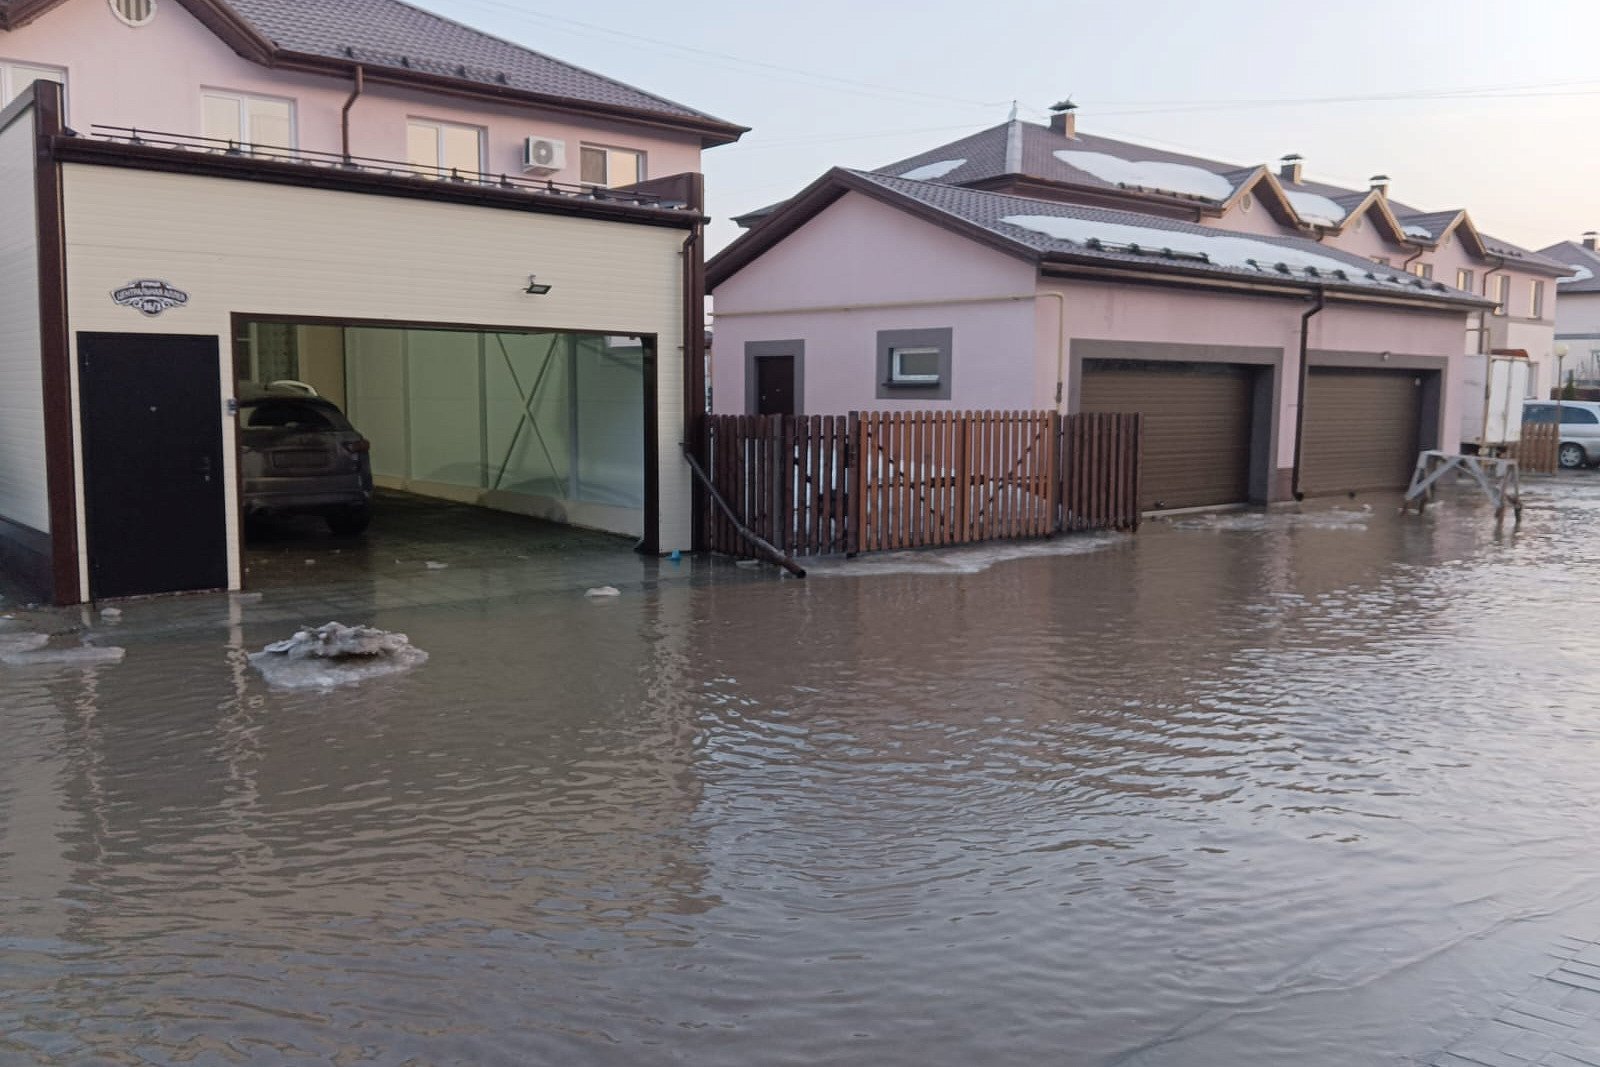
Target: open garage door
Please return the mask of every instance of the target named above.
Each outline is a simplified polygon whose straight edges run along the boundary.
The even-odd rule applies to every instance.
[[[242,329],[236,359],[239,380],[260,385],[301,383],[342,408],[353,426],[370,441],[371,469],[376,486],[638,537],[656,520],[647,514],[655,394],[653,339],[570,332],[443,329],[356,324],[344,326],[252,321]]]
[[[1140,413],[1145,416],[1141,474],[1141,506],[1148,511],[1247,502],[1249,497],[1255,371],[1247,366],[1228,364],[1200,364],[1112,360],[1086,360],[1082,369],[1079,410],[1086,413]]]
[[[1403,489],[1409,482],[1419,453],[1425,372],[1312,367],[1308,372],[1302,446],[1302,488],[1309,496],[1373,490]]]

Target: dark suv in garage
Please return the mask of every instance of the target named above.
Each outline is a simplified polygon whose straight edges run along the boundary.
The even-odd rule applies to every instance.
[[[241,384],[238,395],[243,508],[246,518],[314,514],[323,516],[334,534],[351,535],[362,533],[370,522],[373,489],[368,440],[353,428],[340,410],[328,400],[306,393]]]

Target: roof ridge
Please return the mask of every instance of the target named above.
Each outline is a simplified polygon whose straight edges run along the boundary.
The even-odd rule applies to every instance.
[[[453,26],[469,34],[489,40],[599,79],[619,88],[644,96],[675,109],[717,121],[724,121],[708,113],[602,73],[566,60],[421,6],[408,0],[375,0],[381,3],[388,3],[407,8],[438,22]],[[234,11],[236,15],[254,24],[254,20],[240,10],[229,0],[217,0]]]

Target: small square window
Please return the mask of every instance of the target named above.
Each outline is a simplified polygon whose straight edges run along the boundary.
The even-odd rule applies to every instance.
[[[1456,288],[1460,289],[1469,293],[1473,291],[1474,283],[1474,273],[1471,269],[1458,269],[1456,284]]]
[[[580,180],[583,184],[607,187],[621,187],[635,184],[645,179],[645,153],[631,150],[592,145],[582,145],[580,151]]]
[[[896,346],[890,348],[891,362],[891,380],[897,384],[920,385],[937,385],[941,380],[942,351],[936,346]]]

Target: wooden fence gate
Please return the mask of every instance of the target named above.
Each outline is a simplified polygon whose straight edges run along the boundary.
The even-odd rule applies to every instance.
[[[918,548],[1100,529],[1133,530],[1139,525],[1138,486],[1140,415],[1059,415],[1053,412],[858,412],[845,416],[711,416],[706,419],[705,463],[713,486],[753,532],[792,556]],[[705,541],[712,550],[749,558],[757,553],[709,500],[704,516]]]

